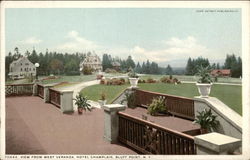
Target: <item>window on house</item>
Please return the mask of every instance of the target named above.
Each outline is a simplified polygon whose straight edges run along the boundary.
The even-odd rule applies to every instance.
[[[22,72],[22,67],[21,70]]]
[[[31,72],[31,67],[30,70]]]
[[[35,71],[35,68],[33,68],[33,71]]]
[[[22,64],[23,63],[19,64],[22,65]]]

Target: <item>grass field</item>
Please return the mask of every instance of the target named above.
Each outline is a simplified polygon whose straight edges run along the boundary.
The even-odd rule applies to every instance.
[[[127,88],[131,85],[127,84],[125,85],[118,86],[110,85],[95,85],[84,88],[81,92],[85,97],[86,95],[88,99],[96,101],[100,99],[101,97],[101,93],[105,93],[106,95],[107,103],[112,103],[110,102],[114,99]]]
[[[219,99],[235,111],[241,115],[242,115],[242,92],[241,94],[242,87],[240,86],[228,85],[219,85],[213,84],[210,96],[216,97]],[[177,85],[160,83],[150,84],[146,83],[148,84],[140,84],[138,85],[140,89],[163,93],[180,96],[192,98],[195,96],[199,96],[198,90],[195,84],[183,84]],[[107,94],[107,99],[109,104],[116,96],[117,96],[126,88],[130,85],[117,86],[97,85],[94,86],[91,86],[84,89],[83,89],[81,93],[85,95],[90,99],[95,101],[99,99],[100,95],[103,91]]]

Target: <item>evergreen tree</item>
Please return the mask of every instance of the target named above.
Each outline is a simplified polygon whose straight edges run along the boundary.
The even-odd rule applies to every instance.
[[[149,60],[147,60],[145,68],[145,72],[146,74],[150,74],[150,65],[151,67]]]
[[[139,62],[138,62],[135,69],[135,72],[140,73],[142,72],[142,68]]]
[[[231,55],[227,55],[225,61],[223,68],[226,69],[230,69],[231,71],[231,76],[233,77],[237,77],[238,79],[241,75],[242,77],[242,61],[240,57],[238,57],[238,60],[234,54]]]
[[[128,56],[127,60],[126,61],[127,68],[130,68],[130,66],[133,70],[135,68],[135,64],[131,56]]]
[[[217,63],[216,68],[216,69],[220,69],[221,68],[219,63]]]
[[[193,75],[193,70],[194,68],[192,59],[189,57],[186,67],[186,75]]]
[[[172,75],[173,73],[172,67],[169,65],[166,67],[166,75]]]

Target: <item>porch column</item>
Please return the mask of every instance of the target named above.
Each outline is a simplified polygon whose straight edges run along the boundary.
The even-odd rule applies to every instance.
[[[44,102],[47,103],[50,101],[49,92],[49,88],[51,88],[55,85],[47,84],[49,85],[44,85]]]
[[[73,107],[73,91],[69,90],[61,90],[63,91],[59,91],[61,92],[60,99],[60,106],[61,110],[63,113],[74,112]]]
[[[117,104],[108,104],[110,105],[105,105],[103,106],[104,112],[104,139],[110,142],[110,143],[114,143],[117,142],[118,133],[119,129],[119,119],[117,113],[119,111],[125,110],[125,105]]]

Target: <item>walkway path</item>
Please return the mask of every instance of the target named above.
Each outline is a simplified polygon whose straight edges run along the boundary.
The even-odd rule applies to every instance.
[[[224,83],[216,82],[212,84],[228,85],[233,85],[242,86],[242,84],[236,83]],[[181,81],[181,83],[196,83],[198,82],[192,81]]]
[[[73,98],[75,98],[78,93],[84,88],[90,86],[95,85],[100,83],[100,80],[92,80],[94,81],[89,81],[76,84],[68,86],[57,88],[59,90],[71,90],[75,91],[73,93]],[[90,103],[92,107],[100,108],[100,107],[99,103],[93,101],[89,101],[89,103]],[[77,106],[73,103],[73,106],[75,111],[77,110]]]

